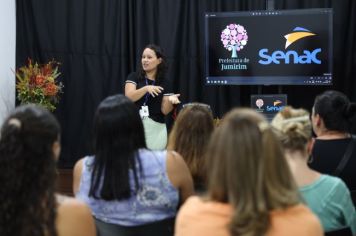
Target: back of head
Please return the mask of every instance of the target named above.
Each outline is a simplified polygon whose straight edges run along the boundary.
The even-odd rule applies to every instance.
[[[123,95],[121,95],[110,96],[105,99],[99,104],[94,117],[94,140],[95,154],[97,155],[103,152],[110,152],[114,155],[121,153],[131,153],[140,148],[146,147],[144,134],[143,125],[136,106],[132,101]]]
[[[104,178],[103,185],[100,191],[100,197],[107,200],[128,198],[130,194],[128,178],[129,167],[135,169],[135,157],[138,149],[146,147],[143,125],[136,106],[132,101],[123,95],[114,95],[106,98],[100,103],[95,114],[94,121],[94,141],[95,157],[93,175],[90,195],[97,197],[97,191],[99,188],[100,176],[104,173]],[[114,188],[110,186],[115,186]]]
[[[261,115],[249,109],[234,109],[223,118],[222,122],[212,135],[208,151],[209,163],[209,196],[215,201],[230,203],[234,209],[234,215],[230,227],[231,235],[264,235],[268,229],[269,225],[269,214],[271,210],[282,208],[297,204],[300,201],[298,192],[284,157],[278,140],[267,123]]]
[[[309,116],[309,112],[304,109],[295,109],[287,105],[283,110],[276,114],[275,118],[272,121],[271,125],[277,129],[279,133],[279,137],[284,148],[288,150],[295,151],[305,151],[307,143],[311,139],[312,135],[312,127],[311,122]]]
[[[356,104],[350,102],[346,95],[338,91],[330,90],[319,95],[315,98],[314,105],[314,114],[318,114],[323,120],[326,128],[329,130],[344,132],[350,132],[356,124]]]
[[[54,193],[56,174],[56,162],[53,147],[55,142],[58,141],[60,130],[58,122],[50,112],[34,105],[27,105],[16,108],[4,122],[1,130],[0,143],[0,181],[2,184],[0,194],[0,214],[1,216],[0,235],[45,235],[45,228],[51,235],[55,235],[54,221],[55,217],[55,208]]]
[[[199,103],[192,103],[183,108],[178,115],[169,137],[168,149],[176,151],[182,155],[187,164],[195,183],[200,183],[205,182],[206,170],[206,160],[205,156],[207,145],[214,127],[213,115],[208,105]]]

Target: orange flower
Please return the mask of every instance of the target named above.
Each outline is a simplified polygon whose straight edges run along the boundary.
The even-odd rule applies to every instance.
[[[57,86],[53,83],[48,83],[45,88],[45,95],[48,96],[54,96],[56,95],[58,90]]]
[[[43,86],[45,82],[45,77],[41,75],[37,75],[35,79],[35,81],[36,85],[41,86]]]

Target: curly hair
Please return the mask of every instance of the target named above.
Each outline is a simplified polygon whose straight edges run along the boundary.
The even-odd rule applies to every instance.
[[[34,236],[56,236],[57,234],[55,227],[56,207],[56,203],[54,194],[56,177],[56,162],[53,150],[53,145],[58,139],[60,131],[58,122],[50,112],[34,105],[28,105],[19,107],[5,120],[1,130],[0,147],[0,181],[2,184],[0,194],[0,236],[25,236],[29,235]]]

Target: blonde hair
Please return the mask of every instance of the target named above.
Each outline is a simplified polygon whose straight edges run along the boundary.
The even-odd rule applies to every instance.
[[[312,137],[312,127],[311,122],[309,116],[309,112],[304,109],[296,109],[290,106],[288,106],[278,113],[272,121],[271,125],[278,130],[279,134],[279,138],[284,148],[295,151],[304,151],[307,143]]]
[[[229,112],[223,119],[221,124],[215,131],[212,136],[208,150],[209,172],[209,187],[208,191],[209,197],[214,201],[230,203],[234,209],[234,214],[230,224],[230,231],[232,235],[264,235],[270,226],[269,214],[271,210],[290,207],[297,204],[301,201],[296,185],[290,172],[281,147],[278,140],[264,118],[259,114],[249,109],[235,109]]]
[[[181,154],[185,161],[192,175],[195,185],[205,185],[206,179],[206,150],[209,140],[214,128],[213,115],[208,105],[199,103],[190,103],[189,106],[184,107],[178,115],[171,132],[169,136],[169,140],[167,150],[173,150]]]

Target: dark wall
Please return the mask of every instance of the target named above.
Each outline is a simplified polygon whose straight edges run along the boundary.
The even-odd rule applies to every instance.
[[[266,1],[262,0],[195,0],[95,0],[17,0],[17,43],[16,61],[17,67],[23,65],[28,57],[32,58],[40,62],[45,62],[53,58],[61,63],[61,79],[65,86],[60,103],[55,113],[62,126],[62,153],[59,164],[64,167],[71,167],[77,159],[91,152],[91,125],[94,112],[99,102],[108,95],[123,92],[124,82],[129,72],[134,71],[140,60],[142,48],[149,43],[155,43],[161,46],[167,55],[169,66],[168,76],[172,79],[176,92],[181,93],[181,102],[198,101],[210,104],[216,116],[220,117],[231,108],[237,106],[248,106],[250,102],[250,95],[258,92],[267,93],[276,93],[280,90],[288,95],[288,102],[295,106],[311,107],[314,96],[326,89],[335,89],[343,91],[355,101],[355,83],[352,76],[356,71],[355,25],[356,5],[353,0],[315,1],[308,0],[302,1],[275,1],[275,9],[284,9],[332,7],[334,11],[334,85],[330,87],[278,86],[259,87],[255,86],[242,86],[218,87],[204,86],[204,13],[211,11],[228,11],[261,10],[266,9]]]

